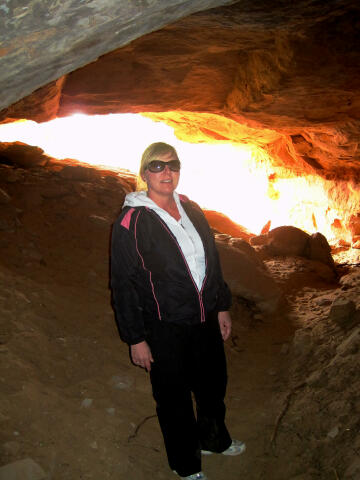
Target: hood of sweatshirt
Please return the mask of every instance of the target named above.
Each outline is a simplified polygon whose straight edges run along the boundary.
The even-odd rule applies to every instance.
[[[132,207],[138,207],[140,206],[147,207],[153,210],[161,217],[168,222],[178,222],[174,218],[170,216],[167,212],[160,207],[152,200],[147,196],[147,191],[135,191],[137,192],[132,192],[126,195],[123,207],[127,206]],[[174,191],[174,198],[179,210],[181,216],[183,209],[180,202],[179,195]]]

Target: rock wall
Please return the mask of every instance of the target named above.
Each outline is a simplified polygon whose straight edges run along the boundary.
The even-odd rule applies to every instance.
[[[330,1],[325,4],[302,0],[294,4],[243,1],[143,2],[67,2],[61,5],[49,0],[45,2],[16,2],[16,8],[9,1],[0,8],[3,36],[0,66],[4,64],[0,84],[0,119],[7,122],[17,118],[28,118],[41,121],[79,111],[90,114],[104,114],[118,112],[145,112],[172,125],[180,138],[194,142],[219,141],[254,143],[268,152],[278,166],[287,167],[297,175],[309,173],[327,178],[359,181],[360,82],[359,21],[359,4],[353,0]],[[220,5],[226,6],[205,10]]]

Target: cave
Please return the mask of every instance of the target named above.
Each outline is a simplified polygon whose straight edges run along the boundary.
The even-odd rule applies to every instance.
[[[215,184],[206,187],[215,204],[201,203],[216,238],[225,278],[233,294],[233,333],[226,345],[229,373],[227,400],[229,424],[249,446],[239,462],[208,458],[205,465],[210,479],[297,480],[360,479],[359,403],[360,175],[359,151],[360,123],[360,22],[358,1],[348,0],[282,2],[197,0],[144,2],[20,0],[0,4],[1,47],[0,104],[0,313],[0,375],[3,409],[0,415],[0,478],[51,479],[98,478],[170,478],[146,374],[130,364],[126,345],[122,344],[115,327],[108,284],[109,235],[127,193],[135,190],[136,176],[120,159],[125,156],[120,142],[118,168],[82,163],[75,157],[54,158],[37,143],[1,140],[1,127],[32,121],[40,125],[82,114],[92,117],[129,114],[170,126],[178,140],[191,145],[251,149],[250,176],[237,172],[236,160],[227,167],[226,152],[216,162]],[[256,172],[262,172],[264,196],[239,195]],[[287,207],[293,214],[278,218],[266,207],[266,198],[276,208]],[[257,228],[243,222],[235,213],[247,210],[257,221]],[[234,205],[231,214],[220,207],[220,196]],[[193,154],[188,165],[201,161]]]

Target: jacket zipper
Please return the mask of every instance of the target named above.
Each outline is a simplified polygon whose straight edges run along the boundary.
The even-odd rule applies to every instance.
[[[185,264],[186,268],[194,286],[198,295],[199,303],[200,305],[201,323],[205,322],[205,311],[202,299],[202,294],[205,283],[206,282],[207,274],[205,274],[202,285],[201,289],[198,288],[184,255],[179,244],[177,240],[162,219],[155,214],[157,219],[168,233],[175,243],[178,248],[181,255]],[[205,254],[205,273],[207,270],[207,259]],[[150,209],[149,209],[152,214],[155,213]],[[204,251],[205,253],[205,248]]]

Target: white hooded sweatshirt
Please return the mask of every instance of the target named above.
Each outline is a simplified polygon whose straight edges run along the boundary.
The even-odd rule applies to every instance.
[[[167,225],[177,240],[185,258],[194,280],[200,291],[205,275],[205,254],[203,244],[199,235],[182,206],[178,194],[174,191],[174,198],[181,217],[179,221],[172,217],[170,214],[160,207],[148,197],[146,191],[136,191],[126,195],[125,201],[123,206],[136,207],[143,206],[151,209],[158,214]]]

